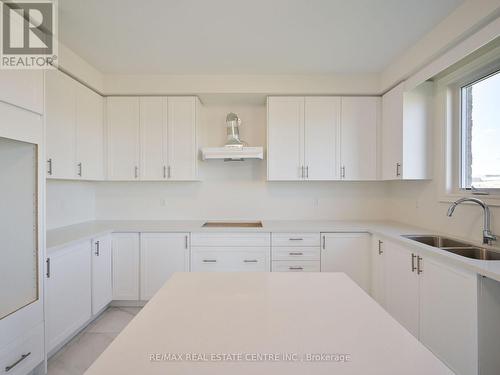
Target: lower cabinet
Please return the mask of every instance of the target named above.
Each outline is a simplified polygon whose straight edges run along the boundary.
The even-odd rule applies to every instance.
[[[478,287],[476,274],[439,261],[432,257],[426,257],[399,244],[383,240],[381,247],[383,254],[385,306],[387,311],[455,372],[460,375],[471,375],[478,374],[478,297],[477,293]]]
[[[112,301],[112,251],[111,236],[107,234],[106,236],[98,237],[92,240],[92,315],[95,315],[105,308]]]
[[[139,233],[115,233],[113,236],[112,248],[113,286],[113,291],[112,296],[113,300],[139,300],[139,270],[140,248]]]
[[[164,284],[174,272],[178,272],[189,271],[189,233],[143,233],[140,239],[140,300],[149,300]]]
[[[271,250],[272,258],[272,272],[320,272],[320,233],[272,233],[272,246]]]
[[[320,262],[313,260],[291,260],[287,261],[272,261],[272,272],[320,272]]]
[[[47,258],[47,271],[45,288],[46,292],[45,297],[46,334],[47,352],[52,351],[70,337],[91,318],[91,247],[90,241],[85,241],[54,252]]]
[[[367,233],[321,233],[322,242],[321,249],[321,272],[344,272],[368,293],[370,290],[370,241],[371,235]]]
[[[45,356],[43,351],[44,345],[44,330],[43,323],[40,323],[26,333],[4,347],[0,348],[0,374],[19,375],[31,374],[33,369],[37,367],[43,361]]]

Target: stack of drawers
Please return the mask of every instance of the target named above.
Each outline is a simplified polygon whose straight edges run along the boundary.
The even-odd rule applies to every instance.
[[[272,233],[271,249],[272,257],[272,272],[320,272],[320,233]]]

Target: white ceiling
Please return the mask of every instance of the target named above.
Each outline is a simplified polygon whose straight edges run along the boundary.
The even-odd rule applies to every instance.
[[[464,0],[220,0],[59,0],[59,34],[61,41],[104,73],[129,74],[314,74],[379,72],[456,8]]]

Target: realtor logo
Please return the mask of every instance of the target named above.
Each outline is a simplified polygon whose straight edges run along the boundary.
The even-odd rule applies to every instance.
[[[57,58],[56,21],[55,1],[45,0],[31,0],[30,2],[14,1],[1,1],[1,20],[2,24],[1,31],[1,54],[0,67],[4,69],[45,69],[53,67]]]

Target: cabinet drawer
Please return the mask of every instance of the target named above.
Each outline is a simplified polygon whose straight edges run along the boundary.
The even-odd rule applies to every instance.
[[[320,233],[272,233],[272,246],[315,246],[320,247]]]
[[[18,339],[4,348],[0,350],[0,374],[16,375],[27,374],[43,361],[43,324],[40,324],[24,336]]]
[[[320,247],[272,247],[272,261],[298,260],[319,261],[320,259]]]
[[[191,270],[195,272],[220,271],[224,272],[231,271],[247,271],[262,272],[269,271],[269,248],[265,249],[261,248],[248,248],[244,250],[229,247],[219,250],[215,250],[204,248],[194,249],[192,253],[192,259]]]
[[[272,272],[320,272],[320,261],[272,261]]]
[[[191,246],[225,247],[228,246],[257,247],[266,247],[270,246],[270,233],[225,233],[222,232],[218,233],[191,233]]]

